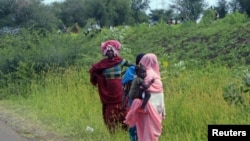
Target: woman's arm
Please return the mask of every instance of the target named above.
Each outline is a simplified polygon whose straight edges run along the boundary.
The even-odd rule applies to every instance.
[[[152,80],[147,84],[143,81],[140,83],[140,86],[143,87],[144,90],[149,88],[152,83],[154,83],[154,79],[150,79]]]

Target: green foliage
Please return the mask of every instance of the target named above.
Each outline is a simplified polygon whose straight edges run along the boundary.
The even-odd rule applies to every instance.
[[[158,22],[162,20],[165,21],[166,24],[170,19],[175,19],[173,10],[165,10],[161,9],[157,9],[155,10],[151,10],[149,16],[151,21],[154,22]]]
[[[216,18],[216,12],[217,11],[210,9],[205,11],[201,20],[200,24],[202,24],[206,26],[212,24],[212,22],[214,22]]]
[[[243,78],[235,78],[231,76],[232,72],[236,72],[236,76],[240,76],[238,70],[234,71],[234,68],[241,66],[245,67],[250,64],[249,57],[249,41],[250,37],[249,30],[250,25],[249,19],[242,14],[236,13],[228,16],[224,19],[213,21],[205,26],[189,21],[178,25],[168,25],[161,21],[155,25],[151,26],[146,23],[137,25],[132,27],[124,26],[115,27],[112,29],[102,28],[101,32],[91,36],[86,36],[80,28],[79,34],[67,33],[58,33],[42,28],[31,28],[27,30],[23,29],[16,35],[8,34],[1,35],[0,42],[0,99],[6,99],[15,97],[18,107],[26,106],[45,124],[51,125],[57,131],[74,140],[119,140],[123,141],[128,140],[127,133],[121,132],[114,135],[109,135],[102,120],[101,111],[101,106],[96,88],[91,86],[89,82],[89,75],[88,70],[92,64],[98,61],[103,57],[100,50],[100,46],[103,41],[110,39],[118,39],[122,44],[121,56],[129,60],[135,60],[134,58],[137,54],[142,52],[147,53],[151,52],[156,54],[160,62],[161,71],[163,80],[167,113],[167,118],[163,123],[163,129],[162,140],[206,140],[207,134],[206,132],[207,124],[216,123],[222,124],[249,123],[249,95],[249,73],[246,73]],[[228,101],[233,104],[241,104],[248,105],[243,108],[235,106],[230,107],[225,103]],[[96,134],[91,134],[85,130],[87,126],[93,127]],[[222,90],[229,82],[233,82],[226,87]]]
[[[236,11],[237,12],[235,12],[232,14],[227,14],[225,18],[223,20],[224,23],[238,25],[236,24],[241,24],[246,22],[250,20],[249,19],[247,15],[245,14],[240,13]]]
[[[0,9],[0,27],[6,26],[7,25],[12,26],[16,24],[13,22],[14,12],[15,9],[14,8],[12,5],[14,1],[15,0],[10,0],[8,1],[4,0],[0,0],[0,6],[1,4]]]
[[[250,15],[250,1],[246,0],[236,0],[236,3],[237,1],[240,5],[240,9],[238,9],[247,13],[247,15]]]
[[[217,11],[216,16],[219,16],[215,18],[224,18],[227,13],[229,10],[229,6],[227,5],[227,1],[226,0],[222,0],[218,2],[218,6],[216,8],[215,6],[216,13]]]
[[[243,78],[243,82],[244,80],[243,84],[248,87],[250,87],[250,74],[248,73],[246,73]],[[243,91],[245,92],[249,92],[250,89],[246,89],[246,90]]]
[[[245,124],[249,123],[249,106],[243,108],[227,106],[221,94],[223,93],[222,88],[229,80],[233,79],[232,75],[232,69],[220,66],[208,65],[206,67],[188,68],[188,63],[182,62],[175,65],[170,63],[168,67],[161,69],[164,76],[163,82],[164,86],[166,113],[167,111],[166,119],[162,121],[163,127],[163,132],[159,140],[162,141],[202,140],[207,140],[207,124]],[[33,81],[29,87],[30,91],[28,93],[29,97],[25,98],[21,97],[12,97],[10,105],[20,111],[20,115],[28,116],[33,119],[38,120],[45,125],[49,125],[51,129],[71,141],[90,140],[115,141],[113,140],[125,141],[129,140],[128,132],[119,130],[116,134],[110,134],[105,126],[102,117],[101,104],[98,93],[98,90],[89,84],[89,74],[85,68],[70,68],[62,73],[58,73],[50,72],[43,76],[43,82],[39,81]],[[86,129],[89,126],[95,130],[91,133]],[[171,75],[178,71],[178,77]]]
[[[239,83],[231,82],[227,85],[229,86],[224,87],[224,92],[223,96],[225,101],[230,105],[247,105],[245,104],[249,103],[250,89],[250,75],[248,71],[244,72],[243,76],[240,82]]]
[[[105,40],[114,39],[119,41],[123,43],[125,41],[124,39],[126,36],[126,31],[131,27],[112,27],[109,29],[103,29],[102,32],[103,40]]]
[[[20,86],[25,84],[29,84],[35,77],[33,76],[41,74],[50,70],[54,70],[56,71],[60,68],[66,68],[73,65],[79,65],[79,68],[83,64],[87,65],[87,63],[91,64],[86,57],[85,63],[81,62],[84,57],[82,53],[84,50],[88,50],[88,47],[81,48],[81,45],[84,40],[81,39],[70,34],[47,35],[46,38],[40,36],[40,32],[35,32],[31,33],[23,29],[17,36],[3,36],[1,51],[0,50],[1,56],[0,67],[2,75],[1,76],[2,81],[1,88],[5,88],[6,87],[5,83],[12,83],[16,84],[16,88]],[[26,95],[26,92],[21,94]]]
[[[240,89],[235,85],[237,84],[231,83],[224,89],[224,93],[223,96],[226,102],[227,101],[230,105],[234,105],[243,104],[244,102],[244,98],[242,97],[242,93]]]
[[[42,28],[37,29],[32,27],[27,30],[23,29],[17,34],[13,35],[9,34],[1,35],[0,51],[1,57],[0,63],[1,77],[1,88],[7,87],[6,82],[28,81],[26,83],[22,82],[22,84],[30,84],[29,79],[33,79],[34,75],[39,75],[42,73],[54,70],[60,72],[72,66],[84,67],[87,68],[102,57],[100,53],[100,43],[109,39],[117,39],[123,44],[122,48],[121,55],[129,60],[133,63],[134,57],[137,54],[143,52],[145,53],[150,52],[157,54],[162,62],[167,61],[171,64],[177,64],[181,61],[185,61],[185,66],[189,68],[201,67],[206,66],[208,62],[214,64],[230,67],[249,64],[249,25],[248,18],[239,13],[234,15],[230,15],[227,18],[214,21],[206,26],[202,26],[193,22],[187,22],[177,25],[168,25],[164,22],[160,22],[152,26],[146,23],[133,26],[121,26],[108,29],[104,28],[93,36],[86,36],[80,27],[78,34],[66,33],[58,33],[55,31],[51,32]],[[234,21],[232,24],[227,24],[228,20],[232,16]],[[237,21],[237,16],[242,19]]]
[[[80,25],[78,26],[84,27],[85,23],[86,24],[88,18],[90,18],[86,16],[87,10],[89,10],[85,5],[85,1],[79,0],[67,0],[60,5],[58,9],[60,10],[59,14],[60,18],[66,26],[70,26],[77,22]],[[92,13],[92,9],[91,11],[87,11],[91,13]],[[87,6],[89,6],[88,4]]]
[[[124,0],[111,0],[107,1],[93,0],[88,0],[84,1],[80,0],[69,0],[62,3],[61,14],[60,14],[62,19],[66,25],[69,25],[73,23],[78,22],[81,27],[82,27],[86,26],[87,20],[90,19],[95,19],[101,27],[116,26],[117,26],[130,23],[129,22],[129,17],[131,17],[131,14],[130,1]]]
[[[31,1],[23,0],[17,0],[19,1],[13,0],[0,0],[0,15],[1,13],[0,27],[25,27],[27,28],[33,26],[31,27],[38,28],[43,28],[47,30],[53,31],[54,28],[58,25],[59,25],[60,21],[50,7],[41,4],[41,1],[35,0],[29,0]]]
[[[172,0],[172,4],[170,6],[172,9],[178,11],[179,15],[179,17],[182,17],[186,19],[184,20],[188,20],[195,21],[199,18],[199,16],[202,12],[204,7],[205,9],[206,5],[204,1],[205,0]]]

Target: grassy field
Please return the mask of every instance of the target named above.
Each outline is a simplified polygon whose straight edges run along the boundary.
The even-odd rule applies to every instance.
[[[133,27],[120,26],[113,29],[102,28],[101,32],[86,35],[81,30],[79,34],[41,33],[37,31],[21,30],[17,35],[1,35],[0,54],[0,99],[7,109],[14,111],[17,115],[24,116],[33,121],[38,121],[42,124],[47,126],[59,135],[64,137],[71,141],[129,141],[128,133],[120,130],[114,135],[109,134],[103,122],[101,110],[101,105],[97,89],[90,84],[88,70],[92,64],[102,58],[99,44],[108,39],[118,39],[122,44],[121,56],[132,62],[137,53],[155,53],[158,57],[160,64],[165,97],[167,117],[163,122],[163,132],[159,141],[207,141],[207,125],[212,124],[250,124],[250,92],[249,88],[250,82],[249,66],[250,62],[250,27],[249,16],[235,12],[222,19],[205,21],[198,24],[189,22],[177,25],[168,25],[160,22],[155,25],[139,24]],[[243,74],[248,74],[248,87],[243,83],[242,78]],[[93,133],[86,130],[87,126],[93,128]],[[229,99],[230,104],[224,98]]]
[[[208,124],[249,124],[250,120],[249,109],[249,102],[246,108],[239,106],[231,106],[227,104],[223,98],[223,88],[231,81],[237,82],[238,80],[232,76],[233,70],[223,67],[217,67],[207,66],[209,67],[190,70],[184,69],[177,72],[173,69],[168,71],[168,68],[164,68],[163,78],[166,108],[167,114],[166,118],[163,122],[163,132],[160,140],[163,141],[203,141],[207,140],[207,128]],[[31,86],[31,90],[28,98],[17,97],[13,97],[11,103],[15,109],[19,109],[20,114],[25,113],[35,120],[38,120],[50,127],[59,134],[76,141],[125,141],[129,141],[128,132],[120,131],[113,135],[109,134],[102,120],[101,105],[99,97],[96,88],[89,84],[89,75],[86,71],[86,69],[78,70],[71,68],[61,75],[57,75],[53,73],[47,75],[44,84],[34,82]],[[94,128],[93,133],[86,130],[87,126]]]

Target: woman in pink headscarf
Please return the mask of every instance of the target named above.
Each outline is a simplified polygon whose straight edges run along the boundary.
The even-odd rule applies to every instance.
[[[155,80],[153,84],[146,90],[150,92],[151,96],[147,105],[146,106],[147,114],[139,112],[138,111],[138,110],[141,106],[142,102],[143,101],[139,99],[135,99],[126,117],[124,122],[130,126],[130,127],[135,126],[136,126],[137,130],[138,140],[141,141],[158,141],[159,138],[162,132],[162,121],[165,117],[165,108],[163,90],[163,85],[161,79],[160,70],[158,62],[156,55],[152,53],[147,53],[149,54],[144,55],[140,61],[140,65],[141,64],[146,67],[147,77],[144,79],[146,83],[148,83],[153,79]]]
[[[110,132],[114,132],[117,127],[122,126],[125,130],[127,126],[127,125],[123,123],[124,120],[127,112],[126,109],[122,108],[122,70],[124,66],[129,66],[128,61],[120,57],[119,54],[121,47],[121,43],[116,40],[110,40],[106,41],[101,44],[101,49],[102,53],[105,57],[105,58],[94,64],[92,66],[90,70],[90,81],[93,85],[98,87],[98,90],[99,94],[102,104],[102,110],[104,122],[107,126]]]

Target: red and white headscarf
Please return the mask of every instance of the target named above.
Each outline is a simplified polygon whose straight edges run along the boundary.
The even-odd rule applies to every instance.
[[[108,40],[104,42],[101,44],[101,50],[103,55],[105,56],[107,51],[108,50],[112,49],[114,51],[114,55],[117,56],[119,56],[119,54],[121,47],[121,43],[119,41],[115,40]]]

